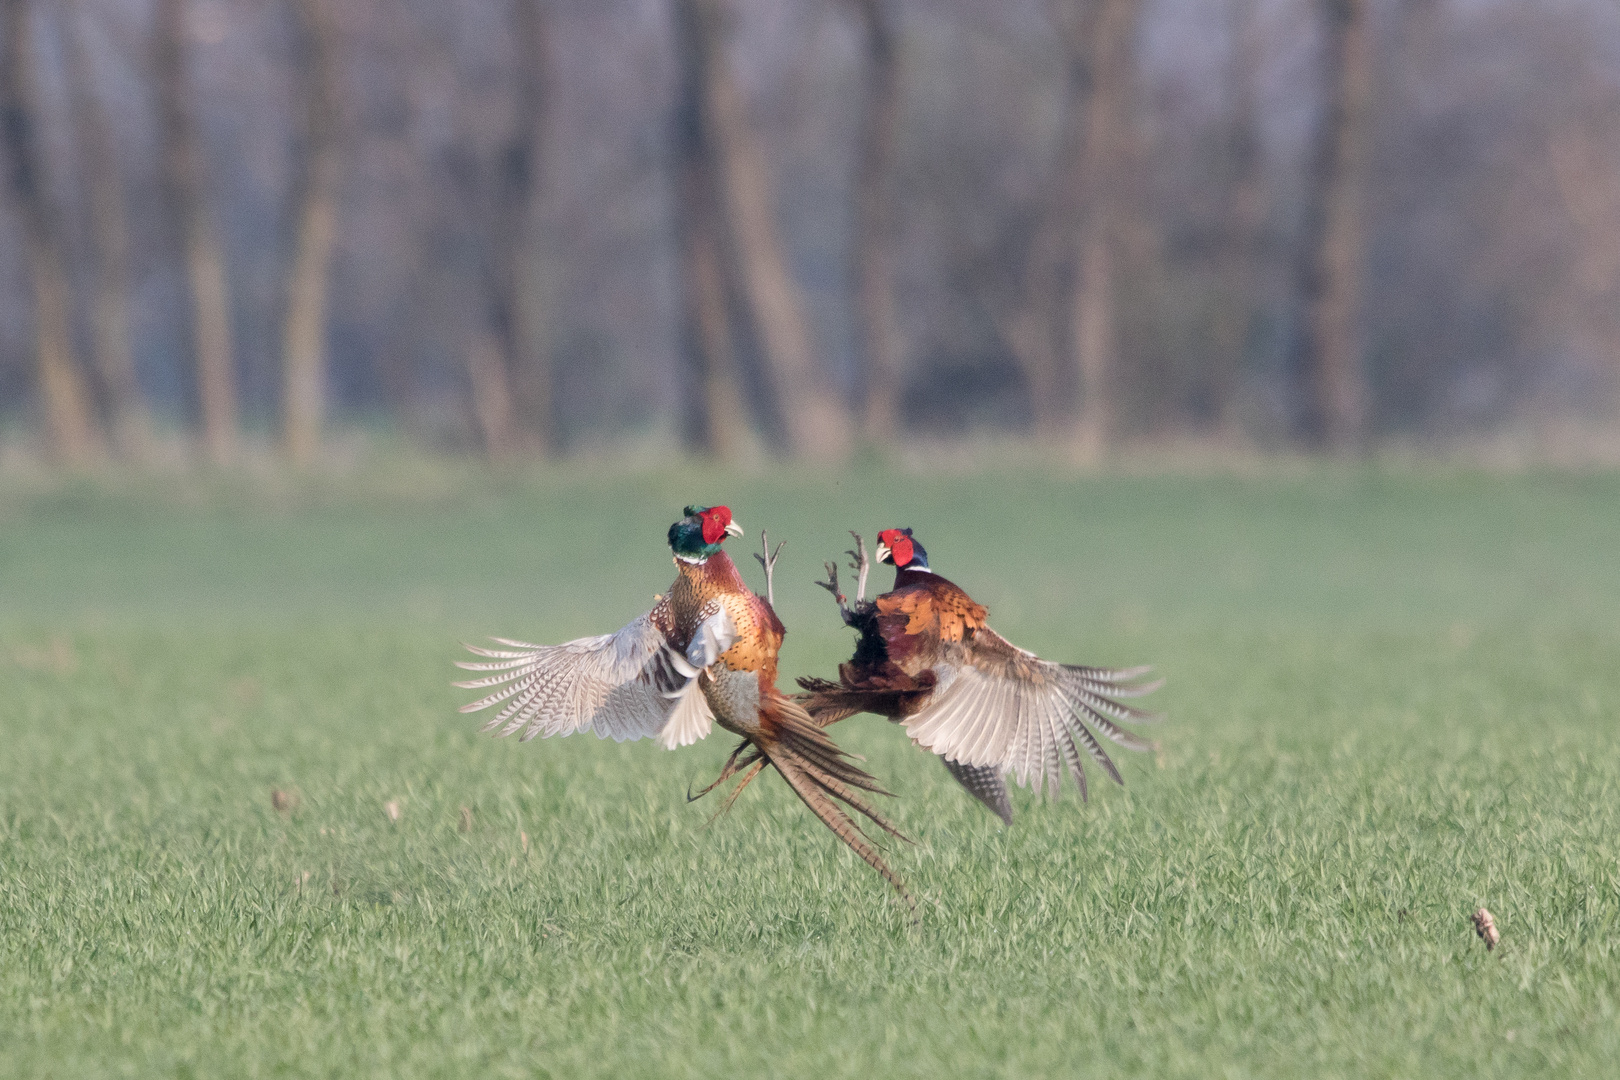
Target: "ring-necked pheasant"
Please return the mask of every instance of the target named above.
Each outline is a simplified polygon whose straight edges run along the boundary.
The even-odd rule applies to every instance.
[[[856,791],[889,794],[831,741],[800,704],[776,688],[777,656],[785,631],[773,609],[771,583],[776,556],[765,541],[766,598],[750,592],[722,545],[728,537],[744,535],[727,507],[689,506],[667,535],[679,574],[669,592],[649,611],[615,633],[549,646],[493,638],[507,649],[466,648],[486,661],[457,663],[463,669],[496,673],[454,684],[465,689],[499,688],[460,709],[464,714],[505,703],[481,730],[507,735],[522,730],[522,739],[588,731],[620,741],[655,736],[670,750],[706,738],[715,723],[743,738],[712,787],[744,769],[748,770],[725,806],[769,763],[818,818],[911,902],[905,887],[839,803],[857,811],[897,838],[906,839]]]
[[[839,682],[801,677],[802,703],[823,727],[857,713],[872,712],[904,725],[915,744],[940,756],[953,778],[1009,825],[1012,811],[1004,777],[1009,772],[1039,793],[1045,780],[1055,796],[1065,767],[1085,799],[1087,792],[1081,747],[1119,784],[1123,778],[1090,729],[1127,748],[1142,751],[1151,745],[1117,726],[1114,720],[1142,722],[1159,718],[1121,704],[1115,699],[1142,696],[1162,684],[1138,682],[1150,668],[1106,669],[1048,662],[1004,640],[987,625],[987,609],[929,567],[927,553],[908,528],[879,532],[876,559],[897,567],[894,589],[868,602],[864,598],[868,565],[863,540],[854,533],[857,549],[850,552],[859,576],[854,605],[839,591],[836,564],[827,562],[828,581],[819,583],[834,595],[846,624],[860,632],[852,660],[840,665]]]

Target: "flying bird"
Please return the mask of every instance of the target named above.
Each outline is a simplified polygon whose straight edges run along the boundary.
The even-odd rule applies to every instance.
[[[839,667],[839,681],[801,677],[803,705],[822,727],[865,711],[902,723],[915,744],[938,755],[953,778],[1008,825],[1013,819],[1005,775],[1040,792],[1044,781],[1054,795],[1066,770],[1085,799],[1088,787],[1081,759],[1089,754],[1116,783],[1124,780],[1093,732],[1134,751],[1152,746],[1115,723],[1155,721],[1159,717],[1122,704],[1116,699],[1143,696],[1163,684],[1140,682],[1151,668],[1108,669],[1049,662],[1008,642],[988,626],[987,609],[930,567],[926,550],[908,528],[879,532],[876,560],[896,567],[895,588],[868,602],[864,597],[869,565],[861,536],[853,533],[857,549],[849,552],[859,579],[853,606],[839,589],[836,564],[825,563],[829,580],[819,583],[835,596],[845,623],[860,633],[852,659]]]
[[[743,738],[720,775],[701,795],[742,770],[747,770],[724,807],[768,764],[823,823],[911,903],[906,887],[843,808],[851,808],[900,840],[906,839],[858,793],[889,794],[830,740],[799,702],[777,689],[777,659],[785,631],[773,608],[772,578],[776,556],[763,533],[767,596],[750,592],[722,544],[744,534],[726,506],[689,506],[667,534],[678,574],[668,594],[657,598],[655,607],[615,633],[547,646],[495,638],[505,649],[467,648],[484,660],[457,663],[463,670],[493,673],[454,685],[491,693],[460,708],[465,713],[501,706],[481,730],[506,735],[521,731],[521,739],[587,731],[619,741],[652,737],[671,750],[705,739],[715,724]]]

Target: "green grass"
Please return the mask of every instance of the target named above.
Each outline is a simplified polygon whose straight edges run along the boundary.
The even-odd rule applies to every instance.
[[[1292,477],[1047,480],[1012,474],[925,480],[856,471],[834,478],[677,473],[644,478],[426,476],[406,483],[86,484],[0,491],[0,1076],[377,1076],[1605,1076],[1620,1060],[1620,476],[1424,476],[1334,470]],[[778,583],[787,676],[830,669],[850,642],[812,578],[855,528],[915,525],[937,567],[971,589],[1010,638],[1053,658],[1111,664],[1151,661],[1168,677],[1161,755],[1121,755],[1127,788],[1095,783],[1090,804],[1017,796],[1018,823],[1004,831],[895,731],[868,717],[836,730],[901,796],[886,807],[918,843],[890,853],[923,905],[921,925],[770,776],[710,828],[711,803],[685,804],[687,782],[708,780],[731,746],[720,736],[683,753],[584,738],[522,744],[479,737],[448,684],[457,641],[492,632],[550,641],[620,626],[672,578],[662,536],[674,510],[691,499],[729,501],[743,526],[789,540]],[[1495,911],[1504,941],[1487,955],[1467,921],[1480,903]],[[271,809],[272,787],[298,793],[290,817]]]

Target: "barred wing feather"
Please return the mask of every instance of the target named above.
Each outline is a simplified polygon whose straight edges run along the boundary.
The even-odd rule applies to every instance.
[[[498,688],[486,696],[460,708],[462,714],[502,705],[481,730],[507,735],[522,729],[521,740],[593,730],[600,737],[622,741],[654,736],[663,726],[674,704],[668,696],[684,687],[688,679],[677,671],[666,647],[666,638],[648,612],[613,634],[583,638],[557,645],[540,645],[495,638],[506,650],[465,647],[488,662],[456,662],[464,670],[496,673],[454,685],[466,689]]]
[[[983,626],[967,641],[947,645],[943,659],[933,667],[938,687],[926,706],[903,722],[914,742],[953,763],[1013,773],[1020,785],[1031,785],[1038,794],[1046,783],[1055,795],[1066,770],[1085,798],[1086,786],[1081,760],[1089,755],[1117,782],[1123,782],[1116,767],[1098,741],[1094,732],[1125,748],[1144,751],[1152,745],[1118,726],[1116,721],[1147,722],[1160,718],[1116,701],[1149,693],[1162,683],[1140,683],[1148,668],[1104,669],[1051,663],[1015,646]]]

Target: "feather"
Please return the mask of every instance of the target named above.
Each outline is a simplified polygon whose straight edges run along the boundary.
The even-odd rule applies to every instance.
[[[464,663],[470,670],[502,672],[461,684],[468,689],[500,688],[461,708],[463,714],[506,703],[484,726],[485,731],[501,728],[502,735],[523,731],[522,739],[592,730],[601,737],[620,740],[650,737],[661,729],[674,706],[662,694],[679,688],[680,682],[665,654],[666,638],[648,612],[611,635],[582,638],[552,647],[499,638],[494,640],[519,652],[467,646],[473,654],[503,662],[500,666]]]
[[[1008,825],[1012,825],[1013,815],[1006,785],[999,770],[993,767],[967,765],[942,758],[944,766],[958,783]]]
[[[714,716],[701,685],[706,676],[701,674],[688,680],[682,689],[666,696],[674,700],[674,706],[668,719],[658,734],[659,740],[669,750],[692,744],[708,736],[712,728]]]

